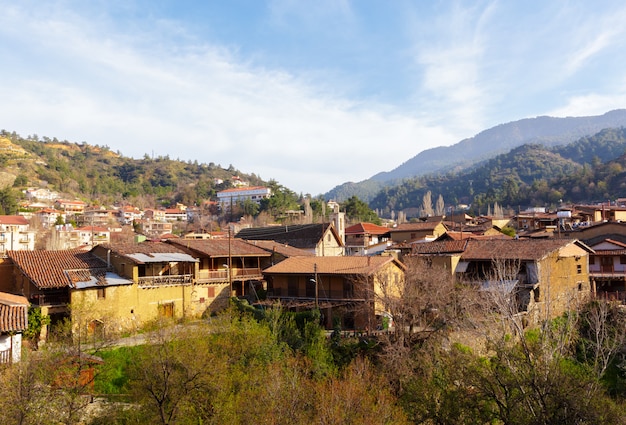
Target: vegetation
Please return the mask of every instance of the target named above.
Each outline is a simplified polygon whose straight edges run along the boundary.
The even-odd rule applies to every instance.
[[[568,145],[549,148],[539,145],[524,145],[467,170],[425,176],[407,180],[398,186],[384,188],[370,203],[371,207],[382,212],[382,216],[389,217],[394,212],[421,207],[420,200],[430,190],[434,196],[442,195],[449,203],[471,205],[473,214],[485,214],[489,206],[497,203],[505,207],[517,209],[521,207],[558,205],[563,202],[568,203],[614,200],[622,196],[626,183],[626,159],[623,155],[626,150],[626,129],[606,129],[592,137],[586,137]]]
[[[319,325],[320,311],[290,312],[278,305],[262,310],[235,299],[227,312],[192,323],[156,322],[142,331],[146,342],[136,347],[111,347],[112,341],[90,337],[72,338],[62,331],[37,351],[26,352],[22,362],[0,369],[0,424],[123,424],[156,423],[160,424],[235,423],[292,424],[325,423],[382,424],[434,423],[449,424],[551,424],[555,423],[618,424],[626,422],[626,382],[624,346],[626,339],[626,316],[619,306],[594,299],[580,310],[526,329],[510,310],[510,300],[475,292],[474,288],[455,282],[452,276],[419,260],[409,262],[406,284],[390,279],[375,296],[395,318],[394,332],[343,339],[335,331],[329,339]],[[97,394],[96,403],[91,402],[91,394]]]
[[[232,178],[237,176],[253,185],[265,184],[258,176],[244,174],[230,165],[227,169],[213,163],[203,164],[193,161],[174,160],[167,156],[151,157],[147,155],[140,159],[125,157],[118,152],[113,152],[106,146],[90,145],[86,143],[73,143],[45,137],[41,140],[36,136],[23,137],[3,130],[0,134],[0,145],[10,145],[10,149],[0,150],[0,158],[3,162],[5,172],[12,174],[14,178],[12,185],[18,189],[31,185],[38,186],[42,180],[52,189],[96,204],[104,205],[120,201],[125,201],[140,207],[154,207],[159,204],[167,205],[179,202],[189,205],[200,205],[204,200],[213,198],[217,191],[232,187]]]

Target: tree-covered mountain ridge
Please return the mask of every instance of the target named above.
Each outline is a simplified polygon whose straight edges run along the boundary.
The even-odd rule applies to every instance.
[[[563,202],[572,203],[615,200],[626,195],[626,128],[606,129],[594,135],[581,138],[575,142],[562,146],[547,147],[539,144],[525,144],[459,172],[435,173],[406,180],[396,186],[382,189],[370,202],[370,206],[387,216],[394,212],[420,208],[424,194],[429,191],[435,196],[442,195],[448,205],[468,204],[474,213],[486,212],[488,206],[494,203],[517,210],[521,207],[556,205]]]
[[[91,145],[85,142],[77,143],[35,136],[24,137],[3,130],[0,134],[0,187],[13,187],[21,189],[27,187],[44,187],[58,192],[65,196],[78,198],[90,203],[103,205],[118,202],[125,202],[144,207],[153,207],[160,203],[182,202],[188,205],[199,204],[205,200],[214,198],[217,191],[232,187],[235,181],[243,181],[251,185],[263,185],[267,183],[253,173],[249,174],[243,173],[232,166],[225,168],[218,164],[172,159],[168,156],[151,157],[146,154],[142,159],[134,159],[113,151],[107,146]]]
[[[606,128],[618,128],[626,126],[626,109],[619,109],[597,116],[571,117],[561,118],[544,116],[523,119],[490,128],[450,146],[428,149],[409,159],[396,168],[388,172],[381,172],[362,182],[348,182],[335,187],[326,194],[326,198],[340,201],[354,195],[368,202],[372,200],[380,190],[400,184],[406,179],[436,173],[440,174],[455,171],[459,172],[477,163],[507,152],[516,147],[526,144],[537,144],[549,147],[559,146],[574,142],[582,137],[591,136]]]

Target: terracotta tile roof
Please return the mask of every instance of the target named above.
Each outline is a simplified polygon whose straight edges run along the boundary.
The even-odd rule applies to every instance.
[[[432,230],[436,228],[442,221],[437,221],[435,222],[427,222],[407,223],[401,224],[396,227],[388,229],[391,232],[402,232],[411,231],[428,230]]]
[[[60,288],[72,286],[76,280],[78,271],[92,274],[98,271],[106,269],[106,263],[89,252],[78,249],[73,250],[53,251],[8,251],[7,255],[26,277],[38,288]],[[71,270],[77,272],[72,274]]]
[[[461,258],[464,260],[482,260],[503,259],[538,260],[543,258],[550,253],[577,241],[570,239],[541,239],[533,240],[521,239],[517,240],[496,239],[492,240],[468,240],[467,246]]]
[[[0,332],[20,332],[24,330],[28,327],[28,311],[29,301],[24,297],[0,292]]]
[[[431,242],[417,243],[412,243],[412,254],[415,255],[450,254],[463,252],[467,246],[468,240],[462,240],[436,241]]]
[[[27,225],[29,224],[25,217],[18,215],[0,215],[0,224],[9,225]]]
[[[372,223],[362,222],[348,227],[344,230],[346,235],[351,234],[363,234],[380,235],[384,234],[389,233],[391,229],[387,227],[377,225]]]
[[[404,266],[392,257],[388,256],[374,256],[370,257],[358,256],[338,256],[336,257],[291,257],[265,270],[263,274],[314,274],[316,270],[318,274],[335,275],[370,275],[378,270],[386,264],[394,262],[404,269]]]
[[[269,257],[271,254],[265,250],[255,246],[240,239],[226,239],[199,239],[195,240],[189,239],[181,239],[177,240],[171,240],[170,244],[174,245],[180,248],[185,248],[190,250],[195,253],[208,257],[229,257],[229,251],[231,256],[242,257]]]
[[[269,252],[275,252],[285,257],[304,256],[316,256],[312,252],[297,248],[291,246],[286,244],[282,244],[275,241],[256,240],[252,240],[247,243],[261,248]]]
[[[322,238],[330,223],[312,224],[279,226],[273,226],[257,228],[250,228],[242,229],[234,237],[246,240],[271,240],[298,248],[305,249],[310,249],[315,248]]]

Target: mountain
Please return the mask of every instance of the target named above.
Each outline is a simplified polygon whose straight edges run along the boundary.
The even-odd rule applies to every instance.
[[[391,171],[379,173],[366,180],[356,183],[345,183],[334,188],[325,194],[325,198],[342,201],[354,195],[368,202],[384,187],[397,185],[404,179],[434,173],[443,173],[465,169],[478,162],[508,151],[524,144],[538,144],[549,147],[564,145],[586,136],[591,136],[606,128],[617,128],[626,126],[626,109],[611,111],[599,116],[557,118],[545,116],[524,119],[500,125],[481,132],[472,138],[465,139],[451,146],[434,148],[423,151]]]
[[[562,146],[547,147],[539,144],[526,144],[458,172],[449,172],[445,174],[433,174],[407,179],[395,186],[383,188],[370,202],[370,206],[387,216],[394,212],[419,209],[424,194],[429,190],[435,197],[442,195],[447,204],[471,204],[475,212],[486,211],[486,205],[499,204],[517,209],[521,206],[553,205],[562,202],[583,202],[622,198],[626,182],[626,165],[624,161],[626,149],[626,127],[617,129],[605,129],[594,135],[581,138],[575,142]]]

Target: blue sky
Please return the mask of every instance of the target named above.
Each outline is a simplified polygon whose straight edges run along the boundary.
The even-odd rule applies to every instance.
[[[626,3],[619,1],[521,1],[227,0],[178,0],[0,1],[0,90],[0,127],[24,136],[32,134],[107,146],[127,156],[160,155],[217,164],[272,179],[297,192],[317,195],[347,181],[361,181],[381,171],[391,170],[423,150],[457,142],[496,125],[528,117],[597,115],[626,105]]]

